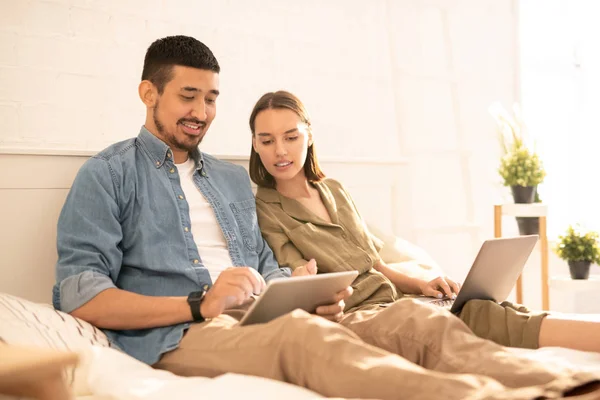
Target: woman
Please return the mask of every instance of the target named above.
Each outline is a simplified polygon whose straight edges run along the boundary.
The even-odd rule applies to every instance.
[[[314,139],[308,114],[300,100],[290,93],[281,91],[266,94],[259,99],[250,115],[250,126],[252,133],[252,145],[250,163],[250,177],[259,186],[256,197],[257,213],[262,232],[281,266],[295,268],[306,264],[308,260],[315,258],[319,271],[323,273],[356,269],[360,274],[353,284],[354,293],[346,302],[346,313],[340,322],[351,328],[354,313],[372,309],[395,302],[405,294],[423,294],[441,297],[442,293],[455,296],[460,286],[450,279],[441,277],[428,282],[409,277],[387,266],[378,255],[382,246],[380,241],[370,234],[350,196],[340,183],[326,178],[319,166],[315,151]],[[505,346],[531,348],[546,346],[559,346],[589,351],[600,351],[600,321],[591,322],[555,316],[542,312],[532,312],[521,306],[505,302],[500,305],[492,301],[470,300],[458,315],[476,335]],[[412,301],[403,305],[411,309],[428,310],[431,306]],[[444,311],[447,318],[455,318],[448,312]]]

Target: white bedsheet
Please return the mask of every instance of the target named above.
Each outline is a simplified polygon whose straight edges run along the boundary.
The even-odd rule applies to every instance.
[[[300,387],[263,378],[236,374],[226,374],[213,379],[200,377],[180,377],[166,371],[156,370],[114,349],[99,347],[93,347],[82,354],[83,360],[76,379],[79,383],[77,388],[78,400],[171,400],[199,398],[206,399],[223,399],[304,400],[322,398],[318,394]]]
[[[213,379],[199,377],[195,378],[180,377],[165,371],[156,370],[124,354],[109,348],[95,347],[83,355],[83,364],[79,371],[78,381],[86,383],[79,386],[77,400],[172,400],[196,398],[209,399],[224,399],[299,400],[323,398],[314,392],[295,386],[263,378],[234,374],[226,374]],[[546,348],[533,351],[517,349],[513,351],[523,354],[527,357],[548,363],[557,363],[579,369],[600,369],[600,353],[591,353],[559,348]]]

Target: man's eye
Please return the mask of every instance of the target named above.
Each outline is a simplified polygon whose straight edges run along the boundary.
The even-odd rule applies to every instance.
[[[295,137],[288,137],[287,139],[290,141],[294,141],[298,139],[298,136],[293,136]]]
[[[208,98],[204,101],[206,101],[206,103],[210,104],[214,104],[216,101],[216,99],[208,99]]]
[[[191,101],[195,98],[193,96],[189,97],[191,96],[181,96],[183,100],[187,101]]]

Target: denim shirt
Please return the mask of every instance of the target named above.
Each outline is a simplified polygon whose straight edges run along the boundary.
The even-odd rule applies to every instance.
[[[189,210],[170,148],[143,127],[138,137],[112,145],[87,161],[78,172],[59,217],[57,239],[58,261],[56,267],[56,284],[53,289],[53,303],[56,309],[69,313],[85,304],[106,288],[117,288],[149,296],[185,296],[212,284],[209,272],[204,266],[191,232]],[[257,269],[267,281],[273,278],[290,276],[289,269],[279,268],[271,250],[262,237],[257,221],[255,202],[247,172],[243,167],[222,161],[203,153],[199,153],[193,178],[196,185],[212,207],[225,238],[231,259],[235,266],[247,266]],[[148,364],[153,364],[159,360],[161,354],[176,349],[189,323],[158,328],[120,331],[104,330],[112,344],[134,357]]]

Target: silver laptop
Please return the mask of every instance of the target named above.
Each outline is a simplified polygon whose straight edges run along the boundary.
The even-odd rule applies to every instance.
[[[456,299],[438,299],[431,297],[418,297],[417,300],[449,308],[452,313],[458,313],[467,301],[474,299],[490,300],[498,302],[504,301],[510,293],[525,265],[539,237],[538,235],[528,235],[524,236],[491,239],[484,242],[458,294]]]

